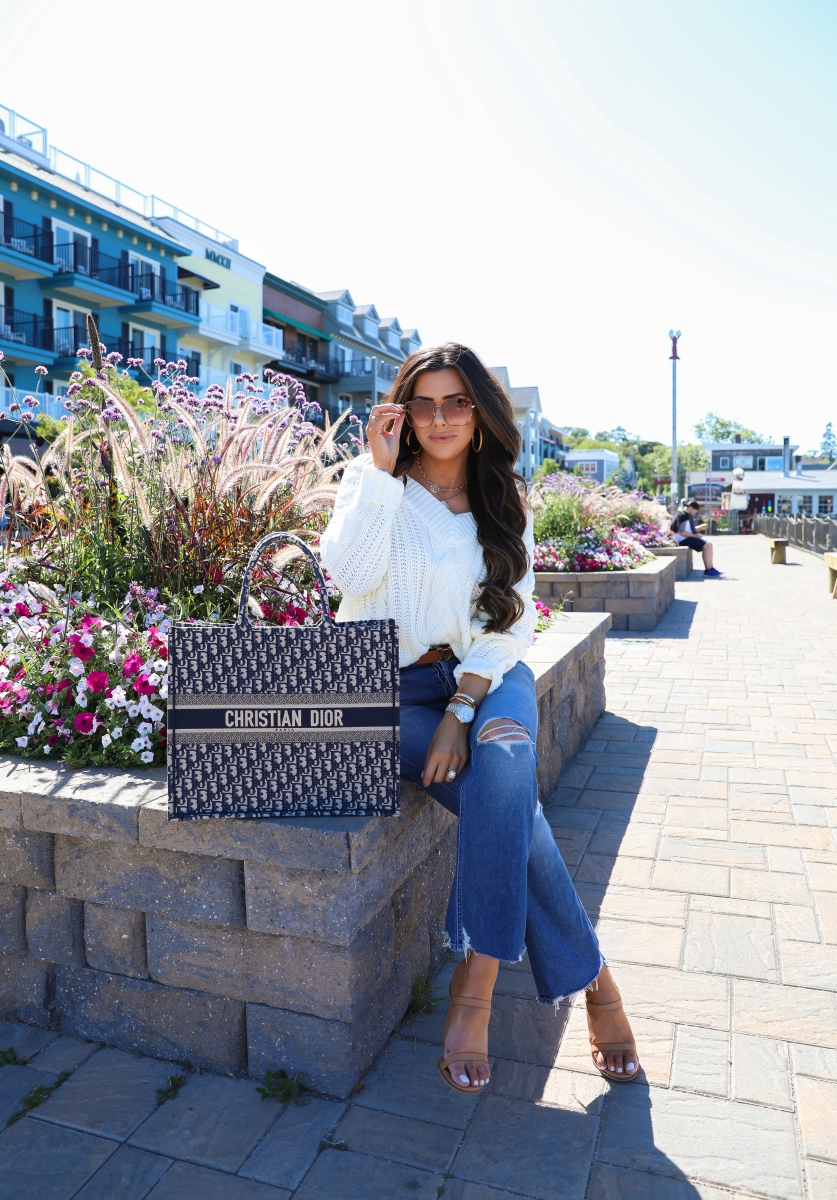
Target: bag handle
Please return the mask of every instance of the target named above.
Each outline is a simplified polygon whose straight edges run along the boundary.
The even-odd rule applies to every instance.
[[[308,545],[294,534],[276,532],[267,535],[261,539],[253,550],[244,573],[239,604],[237,623],[241,625],[249,625],[248,604],[253,573],[263,552],[271,545],[280,542],[289,542],[301,549],[309,558],[314,571],[321,601],[321,614],[323,620],[333,623],[330,613],[327,587],[319,563]]]

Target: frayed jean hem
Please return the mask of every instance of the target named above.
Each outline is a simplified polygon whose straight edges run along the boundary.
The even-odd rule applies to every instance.
[[[554,997],[549,997],[538,994],[538,1003],[545,1005],[552,1005],[557,1010],[559,1005],[572,1003],[577,999],[584,995],[585,993],[597,979],[603,967],[608,965],[604,956],[600,954],[600,960],[598,968],[590,979],[581,987],[570,990],[567,994]]]

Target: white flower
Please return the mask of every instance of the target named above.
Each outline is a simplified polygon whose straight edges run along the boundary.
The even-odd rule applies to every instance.
[[[161,699],[167,699],[168,693],[167,681],[164,681],[159,689],[159,695]]]
[[[141,760],[145,763],[149,763],[153,761],[154,755],[151,751],[144,751],[141,756]]]
[[[161,675],[165,675],[167,670],[167,662],[161,658],[157,658],[152,664],[155,671],[160,673]]]
[[[119,739],[121,736],[123,731],[122,727],[116,727],[111,730],[111,735],[113,739]]]
[[[26,747],[28,744],[28,736],[21,736],[16,738],[16,742],[18,746],[22,747]]]
[[[82,708],[86,708],[88,704],[88,698],[86,692],[81,692],[76,694],[75,701],[78,706]]]
[[[114,709],[115,705],[112,697],[109,697],[104,700],[105,705],[112,711]]]
[[[80,637],[81,644],[88,648],[93,646],[94,639],[92,633],[86,632]]]
[[[193,588],[193,594],[197,595],[202,593],[204,590],[204,585],[200,584]]]
[[[150,742],[148,738],[144,736],[135,738],[131,745],[131,749],[136,752],[150,748]]]
[[[84,663],[78,657],[73,657],[69,660],[68,667],[71,674],[77,677],[83,675],[85,671]]]
[[[126,695],[123,687],[118,686],[113,689],[110,698],[117,707],[124,707],[126,703]]]
[[[3,664],[0,668],[0,680],[7,680],[9,673],[9,667]]]
[[[154,705],[150,705],[145,711],[144,715],[151,720],[158,722],[162,720],[165,715],[163,711]]]
[[[147,736],[151,732],[153,727],[150,723],[146,722],[142,722],[137,728],[138,734],[142,736]]]
[[[45,744],[43,748],[43,752],[46,756],[50,753],[51,747],[47,744]]]
[[[160,683],[160,675],[154,671],[153,673],[149,675],[148,680],[149,684],[155,687]]]
[[[106,748],[110,745],[112,741],[112,737],[107,733],[102,736],[102,747]]]
[[[129,717],[133,719],[137,717],[140,713],[140,706],[134,703],[130,703],[126,705],[126,710]]]
[[[6,660],[7,665],[10,667],[17,666],[20,662],[20,657],[17,653],[13,652],[7,655]],[[17,629],[12,629],[12,635],[8,640],[12,642],[17,635]]]

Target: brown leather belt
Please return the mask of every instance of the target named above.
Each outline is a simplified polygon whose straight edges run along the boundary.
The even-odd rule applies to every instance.
[[[408,666],[415,666],[442,661],[446,661],[454,657],[454,650],[448,645],[433,647]]]

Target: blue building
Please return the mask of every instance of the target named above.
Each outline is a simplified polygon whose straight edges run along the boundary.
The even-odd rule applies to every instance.
[[[568,471],[576,471],[598,484],[602,484],[609,480],[619,470],[620,462],[619,455],[612,451],[605,449],[579,449],[570,451],[566,455],[566,466]]]
[[[76,349],[87,344],[86,317],[91,314],[108,349],[143,360],[148,368],[155,357],[176,358],[179,339],[200,325],[199,290],[181,281],[178,259],[192,253],[175,235],[128,205],[116,180],[87,178],[92,170],[80,164],[73,178],[73,160],[49,150],[45,130],[0,106],[0,348],[4,355],[3,368],[18,393],[35,390],[37,364],[47,367],[45,411],[56,417],[64,412],[60,399],[77,364]],[[12,396],[0,393],[0,405],[7,410]]]

